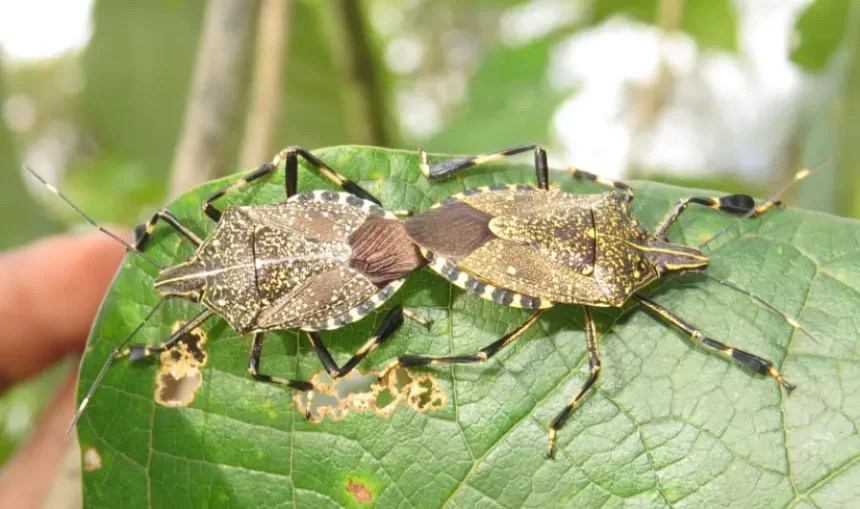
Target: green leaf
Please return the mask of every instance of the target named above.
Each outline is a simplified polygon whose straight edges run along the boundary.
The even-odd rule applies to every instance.
[[[728,51],[737,52],[737,19],[734,4],[731,0],[686,0],[681,25],[682,29],[693,37],[699,45],[712,48],[718,48]]]
[[[596,22],[602,21],[616,15],[624,15],[641,22],[648,23],[654,23],[657,19],[657,14],[658,4],[657,0],[595,0],[594,4],[593,17]]]
[[[713,242],[710,273],[749,289],[801,321],[819,342],[797,333],[778,316],[728,288],[694,276],[664,280],[646,292],[714,338],[773,360],[798,388],[787,398],[772,379],[751,373],[720,356],[691,345],[687,338],[639,308],[596,309],[603,366],[602,377],[560,433],[557,460],[543,459],[548,423],[583,383],[588,373],[582,311],[573,305],[553,308],[526,334],[485,365],[427,368],[449,395],[445,409],[418,413],[402,405],[389,417],[354,412],[341,421],[308,422],[294,409],[291,392],[250,380],[246,372],[249,338],[238,337],[220,320],[207,324],[209,358],[196,399],[187,408],[168,408],[153,403],[155,366],[119,364],[110,370],[77,428],[85,458],[100,458],[100,467],[84,473],[85,507],[354,507],[370,496],[377,507],[613,507],[631,504],[650,507],[785,507],[795,503],[825,507],[845,506],[860,495],[860,402],[860,349],[857,345],[860,302],[860,222],[788,208],[745,222]],[[475,352],[525,319],[527,312],[493,304],[456,289],[426,269],[413,274],[394,300],[435,321],[431,332],[409,322],[359,366],[364,371],[381,368],[400,353],[443,355]],[[413,153],[369,148],[341,147],[317,151],[318,156],[377,195],[387,207],[421,209],[467,186],[534,181],[528,165],[500,165],[472,171],[464,178],[432,183],[420,175]],[[154,305],[158,297],[151,285],[155,270],[139,258],[128,256],[101,308],[82,366],[80,392],[87,389],[110,352]],[[262,371],[305,380],[322,369],[306,339],[291,331],[269,334],[263,353]],[[635,181],[634,214],[652,227],[677,198],[703,192]],[[701,206],[688,210],[670,230],[671,240],[696,244],[737,220]],[[380,318],[379,312],[344,329],[322,334],[340,364],[363,344]],[[136,338],[155,345],[168,335],[174,322],[195,315],[197,306],[179,300],[167,304]],[[200,211],[201,201],[225,180],[197,188],[170,205],[171,210],[201,236],[213,230]],[[192,250],[168,229],[159,230],[148,253],[163,263],[181,262]],[[231,203],[272,203],[283,199],[282,173],[232,198]],[[596,185],[572,182],[564,173],[553,173],[554,182],[575,193],[601,191]],[[302,170],[301,189],[331,188],[323,179]]]
[[[0,217],[0,249],[7,249],[19,246],[34,238],[58,230],[52,222],[37,205],[25,187],[21,176],[19,155],[16,149],[13,133],[6,124],[6,118],[0,118],[0,168],[4,168],[0,173]],[[0,104],[7,104],[6,99],[13,94],[5,81],[5,76],[0,76]]]
[[[704,47],[718,48],[733,52],[737,52],[737,28],[735,8],[731,0],[672,0],[682,10],[680,28],[694,38],[698,44]],[[658,23],[658,0],[596,0],[594,4],[593,16],[594,22],[600,22],[612,16],[622,14],[644,23]]]
[[[797,21],[796,28],[800,38],[800,43],[791,54],[791,60],[807,70],[813,72],[822,71],[827,65],[833,53],[842,42],[846,35],[851,5],[851,0],[815,0],[806,10]]]
[[[142,2],[125,5],[103,0],[97,2],[93,10],[93,36],[83,53],[81,63],[85,81],[80,101],[82,119],[101,151],[113,159],[126,159],[143,166],[147,172],[162,176],[169,170],[184,113],[202,21],[203,0]]]
[[[291,18],[287,60],[286,64],[284,98],[276,139],[311,146],[341,143],[347,140],[359,139],[349,121],[355,117],[356,101],[355,85],[344,77],[345,72],[338,61],[337,49],[333,43],[330,31],[338,29],[332,26],[332,16],[326,3],[303,1],[291,3]]]
[[[798,203],[804,207],[860,219],[860,174],[856,171],[860,161],[860,156],[856,149],[860,136],[860,38],[854,37],[845,47],[833,85],[828,92],[809,99],[804,116],[806,125],[801,146],[803,164],[821,166],[816,172],[816,178],[803,182],[793,193]],[[846,22],[860,30],[860,9],[855,9],[851,14],[853,19]]]

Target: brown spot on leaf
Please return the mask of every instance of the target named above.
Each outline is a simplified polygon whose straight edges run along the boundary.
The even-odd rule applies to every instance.
[[[200,329],[194,329],[179,339],[174,347],[161,353],[160,358],[161,364],[156,374],[155,401],[163,406],[174,407],[181,407],[188,406],[194,399],[196,392],[202,384],[203,378],[201,369],[207,362],[208,356],[204,348],[207,341],[205,333]],[[186,322],[178,321],[173,326],[174,333]]]
[[[414,379],[408,386],[408,391],[405,397],[406,403],[413,409],[419,412],[429,410],[439,410],[445,407],[447,399],[447,395],[439,385],[437,380],[429,374],[425,374]]]
[[[374,371],[364,374],[356,369],[343,378],[333,381],[325,371],[320,371],[313,375],[310,380],[317,389],[310,392],[299,392],[293,397],[297,410],[308,415],[311,422],[319,422],[326,418],[332,420],[343,420],[351,411],[362,412],[373,412],[380,416],[389,417],[401,403],[418,412],[430,410],[439,410],[445,407],[447,400],[447,394],[435,378],[430,374],[415,376],[407,368],[399,368],[390,372],[384,380],[378,381],[378,373]]]
[[[373,501],[373,494],[363,483],[356,481],[351,478],[348,481],[346,488],[352,495],[359,504],[367,504]]]

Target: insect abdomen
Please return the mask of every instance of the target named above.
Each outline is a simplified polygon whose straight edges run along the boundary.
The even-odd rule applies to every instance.
[[[370,215],[361,226],[349,236],[348,242],[353,251],[349,263],[349,267],[361,273],[377,286],[381,287],[392,281],[399,279],[425,263],[416,246],[410,239],[403,224],[399,221]]]
[[[482,246],[495,238],[489,227],[492,216],[461,201],[453,200],[451,202],[431,209],[409,219],[404,223],[405,229],[411,239],[418,245],[446,258],[455,263],[467,257]]]

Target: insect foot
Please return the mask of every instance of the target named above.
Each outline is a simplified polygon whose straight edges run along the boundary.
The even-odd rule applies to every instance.
[[[160,353],[160,366],[156,374],[156,386],[154,398],[158,404],[170,407],[184,407],[189,405],[194,399],[197,390],[201,387],[203,380],[202,370],[209,357],[204,349],[208,336],[199,328],[182,335],[175,345]],[[172,328],[175,333],[186,323],[178,320]]]

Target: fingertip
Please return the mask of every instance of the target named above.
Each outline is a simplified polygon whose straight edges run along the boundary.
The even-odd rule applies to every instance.
[[[5,254],[0,259],[0,323],[5,324],[0,334],[0,379],[19,380],[35,373],[62,357],[83,348],[92,320],[125,253],[124,247],[104,234],[96,233],[74,233],[52,236]]]

